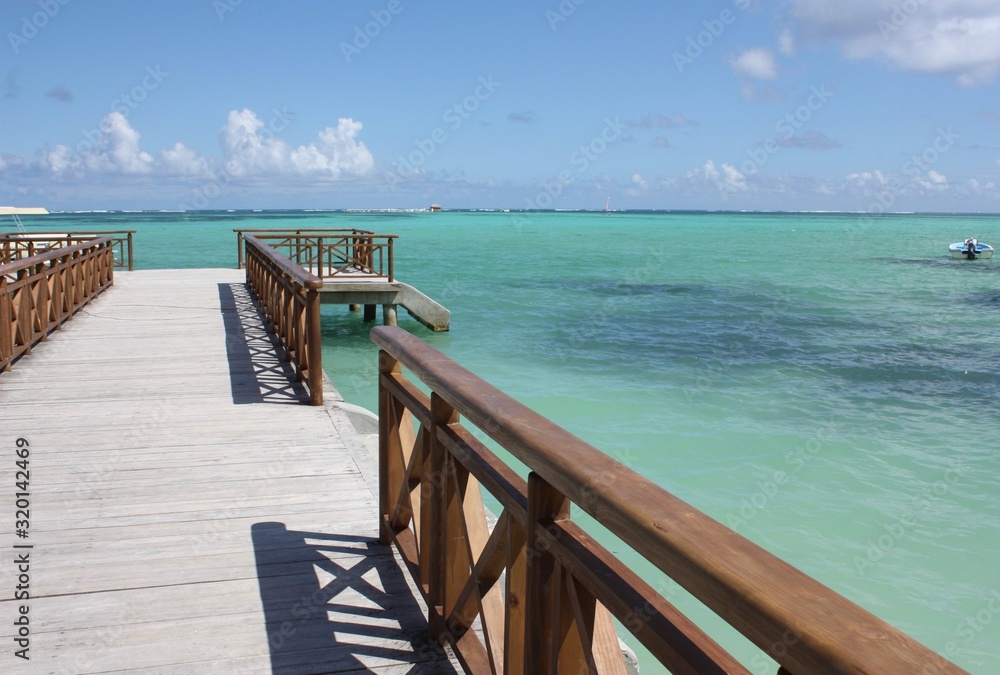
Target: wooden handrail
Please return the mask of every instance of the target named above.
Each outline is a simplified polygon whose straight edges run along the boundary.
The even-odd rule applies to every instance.
[[[9,371],[16,360],[31,353],[33,347],[46,339],[51,332],[58,329],[76,313],[114,283],[112,243],[110,237],[102,237],[77,244],[58,248],[0,265],[0,372]]]
[[[314,273],[322,279],[355,274],[385,279],[392,282],[394,273],[393,252],[393,241],[399,235],[391,234],[375,234],[365,230],[323,230],[283,231],[267,230],[253,235],[259,240],[284,253],[291,260]],[[239,242],[247,235],[245,230],[236,230]],[[241,253],[237,262],[242,268],[243,258]]]
[[[433,637],[452,640],[458,655],[487,653],[496,665],[490,645],[523,641],[525,673],[595,671],[597,621],[603,604],[673,672],[706,672],[739,671],[742,667],[577,526],[570,518],[570,502],[581,508],[722,617],[781,665],[783,673],[958,673],[965,672],[880,619],[506,395],[411,334],[395,327],[376,327],[371,338],[380,348],[380,404],[381,539],[396,543],[420,583],[425,584]],[[519,571],[517,556],[506,558],[507,577],[525,578],[526,608],[506,606],[500,626],[514,626],[518,633],[473,649],[468,634],[456,634],[455,605],[435,587],[434,579],[469,576],[466,565],[491,569],[494,578],[497,564],[455,557],[454,547],[430,537],[428,529],[447,531],[448,540],[458,536],[442,514],[456,495],[437,486],[455,474],[455,466],[464,467],[505,506],[500,522],[517,523],[526,512],[527,571]],[[531,469],[527,486],[458,423],[461,414]],[[403,365],[431,389],[430,401],[401,375]],[[566,624],[580,631],[575,650],[566,648]],[[638,622],[636,602],[653,593]],[[471,673],[488,660],[462,660]],[[468,490],[458,500],[466,505],[465,520],[471,522]],[[417,434],[410,419],[421,423]],[[466,545],[477,556],[477,545]]]
[[[46,250],[55,247],[90,241],[99,237],[109,236],[115,253],[113,257],[115,267],[134,271],[133,242],[133,235],[137,230],[114,230],[108,231],[63,232],[45,232],[33,231],[25,233],[11,232],[0,234],[0,263],[5,263],[35,254],[39,248]]]
[[[273,326],[299,379],[305,382],[309,390],[311,405],[323,405],[323,380],[319,290],[323,285],[322,280],[298,266],[286,257],[252,235],[243,237],[246,256],[247,286]]]
[[[287,257],[253,235],[247,235],[244,240],[248,247],[252,246],[262,255],[277,266],[298,284],[305,288],[314,289],[322,288],[323,283],[320,278],[296,264]]]
[[[242,269],[244,265],[243,254],[243,241],[244,233],[251,233],[259,238],[270,235],[329,233],[373,235],[373,231],[364,230],[356,228],[289,228],[285,229],[277,228],[233,228],[237,236],[238,258],[238,269]]]

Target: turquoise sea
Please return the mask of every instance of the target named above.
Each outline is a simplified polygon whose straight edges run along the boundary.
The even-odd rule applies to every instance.
[[[1000,262],[949,260],[947,244],[973,236],[1000,247],[1000,216],[637,212],[605,213],[581,212],[233,212],[57,214],[24,220],[32,230],[135,228],[137,268],[236,266],[236,227],[359,227],[397,235],[396,274],[452,310],[451,332],[434,334],[400,310],[400,324],[503,390],[974,673],[1000,673]],[[375,410],[376,352],[361,314],[328,305],[323,318],[325,368],[346,400]],[[622,546],[607,539],[608,545],[642,571],[670,598],[708,623],[713,633],[757,672],[775,672],[765,660]],[[658,670],[639,649],[644,674]]]

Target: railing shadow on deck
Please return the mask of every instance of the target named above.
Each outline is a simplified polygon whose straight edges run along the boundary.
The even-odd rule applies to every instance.
[[[278,522],[262,522],[251,526],[258,580],[266,626],[272,673],[286,673],[355,671],[390,665],[411,665],[409,673],[454,673],[442,648],[429,640],[424,618],[389,547],[378,544],[375,538],[352,535],[295,531]]]
[[[323,405],[323,380],[319,290],[324,282],[251,234],[242,239],[246,256],[246,286],[268,320],[296,372],[296,379],[305,383],[309,391],[309,404]]]
[[[309,394],[304,385],[297,379],[294,367],[284,358],[282,345],[276,336],[269,331],[265,316],[253,300],[244,283],[219,283],[218,290],[226,337],[226,351],[233,403],[238,405],[263,403],[300,405],[309,402]]]

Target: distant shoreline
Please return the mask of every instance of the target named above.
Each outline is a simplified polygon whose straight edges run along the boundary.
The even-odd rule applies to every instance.
[[[50,210],[48,215],[111,214],[193,214],[199,213],[222,214],[271,213],[277,212],[310,214],[325,213],[363,214],[368,213],[484,213],[514,214],[533,213],[574,213],[620,215],[665,214],[724,214],[745,215],[749,214],[770,215],[820,215],[843,216],[870,215],[874,217],[893,216],[987,216],[1000,217],[1000,213],[992,212],[912,211],[890,212],[871,214],[867,211],[846,211],[804,210],[800,211],[768,210],[720,210],[698,209],[613,209],[608,212],[602,209],[515,209],[493,208],[466,208],[444,209],[438,212],[432,212],[425,208],[352,208],[330,209],[304,208],[274,208],[270,209],[256,209],[144,210],[127,209],[83,210]]]

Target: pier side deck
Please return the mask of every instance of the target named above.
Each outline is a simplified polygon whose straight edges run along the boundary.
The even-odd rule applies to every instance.
[[[389,547],[378,545],[375,465],[331,391],[324,406],[312,406],[287,363],[279,359],[244,286],[241,270],[159,270],[115,273],[115,285],[0,378],[3,463],[0,476],[7,492],[8,524],[0,530],[4,562],[0,568],[0,660],[3,672],[346,672],[456,672],[445,651],[428,642],[424,610]],[[20,437],[30,442],[30,522],[25,539],[14,536],[15,442]],[[18,605],[30,606],[30,662],[15,657]],[[30,600],[13,600],[19,574],[13,551],[30,554]]]

